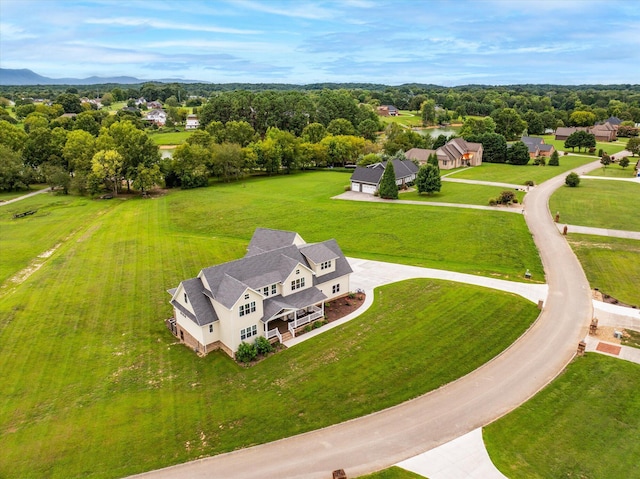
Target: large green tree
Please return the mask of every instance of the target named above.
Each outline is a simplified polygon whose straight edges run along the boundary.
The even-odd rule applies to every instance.
[[[89,132],[82,130],[75,130],[68,133],[65,145],[62,152],[63,156],[67,163],[70,172],[76,172],[80,171],[89,172],[91,169],[91,162],[96,150],[96,140]]]
[[[512,108],[504,108],[494,111],[491,115],[496,124],[495,132],[504,136],[508,141],[518,139],[522,134],[527,126],[526,122],[522,119],[516,110]]]
[[[421,166],[418,172],[416,182],[419,194],[425,193],[429,195],[435,192],[439,192],[441,189],[441,180],[439,168],[431,164],[427,164]]]
[[[529,151],[527,145],[520,141],[517,141],[510,146],[507,151],[507,162],[514,165],[525,165],[530,161]]]
[[[398,187],[396,183],[395,171],[394,170],[393,161],[389,160],[386,163],[384,172],[380,181],[379,188],[379,197],[386,199],[398,199]]]
[[[626,148],[626,149],[632,153],[632,156],[635,156],[636,154],[640,155],[640,138],[630,138],[627,143]]]
[[[591,126],[595,124],[596,119],[596,115],[589,111],[575,111],[569,116],[569,121],[570,125],[575,126]]]
[[[487,133],[479,135],[470,135],[465,138],[468,141],[482,144],[483,148],[483,154],[482,161],[490,163],[505,163],[507,160],[507,143],[503,135],[496,133]]]
[[[114,149],[119,153],[123,161],[122,170],[123,178],[128,182],[126,183],[129,190],[131,181],[135,180],[141,164],[148,168],[155,164],[159,164],[160,156],[158,147],[148,136],[145,132],[140,130],[130,121],[122,121],[114,123],[108,128],[103,128],[97,140],[97,150],[103,150]]]
[[[211,166],[213,174],[227,181],[232,178],[236,179],[240,177],[243,171],[244,163],[244,154],[242,149],[238,143],[223,143],[212,147],[212,155]]]
[[[113,149],[101,150],[96,153],[92,160],[92,176],[96,179],[98,179],[103,182],[107,188],[111,188],[114,194],[117,195],[119,183],[122,176],[123,159],[119,152]]]
[[[30,181],[30,170],[25,166],[19,153],[13,150],[6,145],[0,144],[0,191],[10,191],[22,189],[26,189]]]

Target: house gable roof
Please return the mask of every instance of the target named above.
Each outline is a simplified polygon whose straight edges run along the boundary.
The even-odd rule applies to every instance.
[[[280,248],[284,246],[296,244],[302,240],[297,233],[289,231],[269,229],[267,228],[256,228],[248,247],[248,255],[256,254]]]
[[[204,287],[199,277],[183,281],[182,280],[181,284],[188,299],[195,313],[195,315],[176,300],[172,299],[171,304],[181,311],[186,316],[200,326],[208,324],[218,320],[218,317],[211,303],[203,293]],[[173,296],[175,296],[176,289],[173,289]]]
[[[429,156],[435,152],[435,150],[418,148],[412,148],[405,153],[406,158],[410,160],[416,160],[423,163],[428,161]]]
[[[173,288],[169,292],[172,296],[171,304],[200,326],[219,320],[210,298],[230,310],[248,289],[261,293],[261,288],[276,283],[282,283],[298,268],[304,268],[312,272],[308,258],[315,263],[335,259],[335,270],[322,276],[320,282],[314,274],[312,286],[283,298],[279,295],[265,299],[263,305],[272,304],[280,308],[272,313],[265,309],[264,321],[288,305],[292,307],[303,307],[326,298],[315,286],[353,272],[335,239],[307,245],[297,233],[285,231],[261,229],[253,235],[262,247],[273,248],[268,251],[252,254],[248,253],[244,258],[203,269],[196,278],[185,280],[181,284],[195,313],[194,314],[174,299],[177,289]],[[285,241],[283,246],[275,247],[275,238]],[[203,278],[212,289],[205,289]]]

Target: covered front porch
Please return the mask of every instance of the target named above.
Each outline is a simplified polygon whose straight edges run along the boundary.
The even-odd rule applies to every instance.
[[[297,329],[324,317],[324,302],[319,305],[312,305],[302,309],[294,310],[284,310],[278,315],[268,320],[265,324],[265,335],[269,340],[277,338],[279,342],[283,342],[283,335],[289,334],[293,337],[295,337]]]

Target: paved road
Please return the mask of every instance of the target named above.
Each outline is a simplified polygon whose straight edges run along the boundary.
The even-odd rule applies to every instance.
[[[52,189],[49,188],[45,188],[45,189],[38,190],[13,199],[1,202],[0,201],[0,206],[2,206],[16,202],[36,195],[48,192]]]
[[[521,213],[523,208],[519,205],[512,205],[511,207],[499,206],[488,206],[468,204],[463,204],[443,202],[420,201],[408,200],[389,200],[385,199],[365,193],[350,191],[348,191],[331,198],[335,199],[368,202],[402,204],[409,204],[421,206],[442,207],[450,207],[471,209],[488,210],[512,213]]]
[[[603,228],[599,228],[574,225],[568,225],[561,223],[557,223],[557,227],[559,231],[563,231],[566,225],[568,233],[574,233],[604,236],[623,238],[640,240],[640,232],[634,231],[618,230]]]
[[[333,470],[342,468],[352,477],[385,468],[438,446],[495,420],[523,403],[557,376],[573,357],[578,343],[586,334],[593,310],[589,286],[580,264],[553,222],[547,204],[551,193],[564,183],[565,173],[542,184],[527,195],[526,202],[527,213],[525,217],[539,250],[546,273],[549,293],[541,315],[529,331],[498,357],[468,375],[433,392],[383,411],[323,429],[266,444],[143,474],[137,477],[168,478],[249,478],[262,477],[327,479]],[[599,161],[575,170],[579,174],[599,166]]]

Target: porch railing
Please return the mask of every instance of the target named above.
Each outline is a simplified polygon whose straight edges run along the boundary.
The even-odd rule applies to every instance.
[[[294,319],[293,321],[289,323],[295,329],[301,326],[309,323],[323,317],[323,313],[321,309],[317,308],[316,310],[314,307],[314,311],[302,317]]]
[[[275,337],[277,337],[280,343],[282,343],[282,336],[277,327],[275,329],[267,331],[267,339],[271,339]]]

